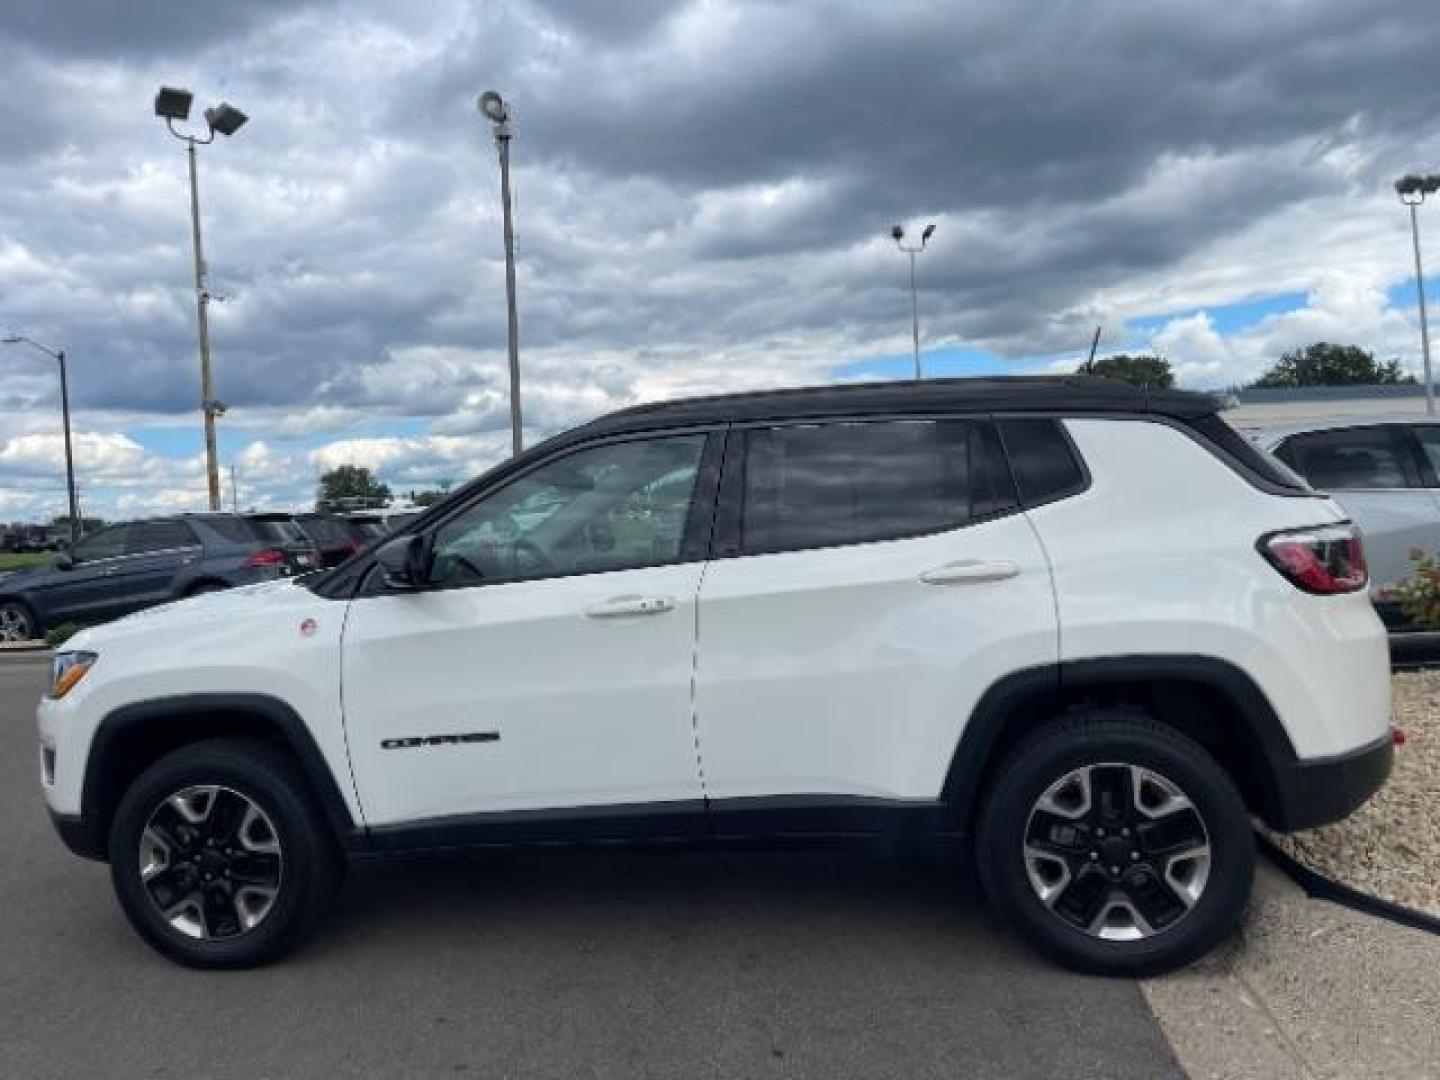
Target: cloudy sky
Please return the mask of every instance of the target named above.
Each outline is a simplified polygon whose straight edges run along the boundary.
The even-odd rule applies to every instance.
[[[227,299],[211,309],[222,466],[236,465],[241,505],[294,508],[310,502],[318,472],[339,462],[369,465],[400,490],[473,476],[508,450],[502,253],[495,148],[473,105],[478,91],[494,86],[512,100],[524,394],[528,440],[633,401],[698,392],[904,375],[910,365],[907,267],[887,236],[891,223],[938,226],[920,265],[923,344],[932,373],[1031,372],[1073,367],[1102,323],[1105,351],[1159,349],[1190,387],[1216,387],[1253,378],[1286,347],[1328,338],[1419,366],[1407,219],[1388,184],[1402,171],[1440,167],[1440,21],[1430,0],[1131,3],[994,0],[751,2],[631,0],[451,0],[203,3],[198,0],[5,0],[0,18],[0,264],[0,329],[68,348],[83,502],[108,517],[204,507],[184,151],[150,112],[161,82],[192,87],[198,106],[229,99],[253,118],[240,134],[201,151],[202,206],[212,289]],[[57,379],[46,357],[14,347],[0,351],[0,519],[38,519],[64,507]],[[1440,206],[1421,213],[1429,244],[1440,259]]]

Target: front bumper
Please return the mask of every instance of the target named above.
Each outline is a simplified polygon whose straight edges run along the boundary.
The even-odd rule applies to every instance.
[[[1383,737],[1347,753],[1316,759],[1294,759],[1277,768],[1275,798],[1266,823],[1283,832],[1302,830],[1337,821],[1349,815],[1382,787],[1392,769],[1394,752],[1393,736],[1388,730]]]
[[[83,858],[101,861],[107,860],[107,842],[97,822],[84,815],[70,815],[58,813],[52,809],[49,815],[62,841],[71,852]]]

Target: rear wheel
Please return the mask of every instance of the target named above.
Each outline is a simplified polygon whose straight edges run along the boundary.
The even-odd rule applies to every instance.
[[[184,965],[212,968],[250,967],[275,959],[299,943],[320,917],[339,880],[343,859],[321,813],[287,754],[264,742],[250,739],[216,739],[188,746],[164,757],[139,777],[122,798],[111,831],[109,853],[113,883],[122,906],[135,929],[159,952]]]
[[[0,642],[14,642],[29,641],[39,636],[39,626],[37,621],[26,605],[17,601],[0,602]]]
[[[980,823],[978,860],[983,884],[995,908],[1034,946],[1068,966],[1094,973],[1148,975],[1178,968],[1206,953],[1238,922],[1253,878],[1254,844],[1246,808],[1230,777],[1202,747],[1171,729],[1130,715],[1096,713],[1051,725],[1006,763],[989,797]]]

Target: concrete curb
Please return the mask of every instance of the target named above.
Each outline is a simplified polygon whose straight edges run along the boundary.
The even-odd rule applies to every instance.
[[[1302,863],[1281,849],[1262,833],[1256,832],[1257,846],[1269,861],[1294,881],[1308,896],[1333,902],[1360,912],[1394,922],[1398,924],[1440,935],[1440,919],[1427,913],[1377,897],[1330,878]]]
[[[19,655],[24,656],[51,652],[50,646],[42,640],[35,640],[23,642],[8,642],[0,643],[0,657],[11,655]]]

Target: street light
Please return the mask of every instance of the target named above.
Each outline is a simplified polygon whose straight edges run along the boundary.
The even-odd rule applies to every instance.
[[[492,123],[498,151],[500,167],[504,246],[506,266],[507,327],[513,455],[519,455],[522,449],[522,423],[518,350],[518,322],[512,208],[509,173],[510,116],[507,104],[496,91],[486,91],[480,95],[477,104],[479,111]]]
[[[72,545],[80,539],[80,526],[73,459],[66,359],[64,351],[50,348],[22,335],[10,335],[0,340],[2,344],[13,345],[21,344],[30,346],[50,356],[57,361],[59,366],[66,465],[70,531]]]
[[[207,270],[202,247],[195,146],[212,143],[217,133],[228,137],[233,135],[249,120],[245,113],[225,102],[204,111],[207,134],[203,137],[176,130],[175,123],[189,119],[193,96],[189,90],[161,86],[154,101],[154,114],[165,120],[167,130],[187,145],[199,348],[201,371],[202,410],[204,421],[209,509],[216,512],[221,508],[215,425],[216,418],[224,413],[226,407],[214,397],[211,372],[207,306],[212,298],[206,285]]]
[[[915,380],[920,380],[922,376],[919,343],[918,314],[918,299],[916,285],[916,256],[924,250],[936,227],[934,223],[930,223],[925,226],[918,245],[908,245],[904,243],[905,229],[899,224],[892,226],[891,235],[899,250],[909,255],[910,283],[912,306],[912,334],[914,354]]]
[[[1394,187],[1401,203],[1409,207],[1411,223],[1421,330],[1427,415],[1435,416],[1435,406],[1425,293],[1421,253],[1418,229],[1418,208],[1424,201],[1426,196],[1440,190],[1440,175],[1434,174],[1427,175],[1407,174],[1395,182]]]

